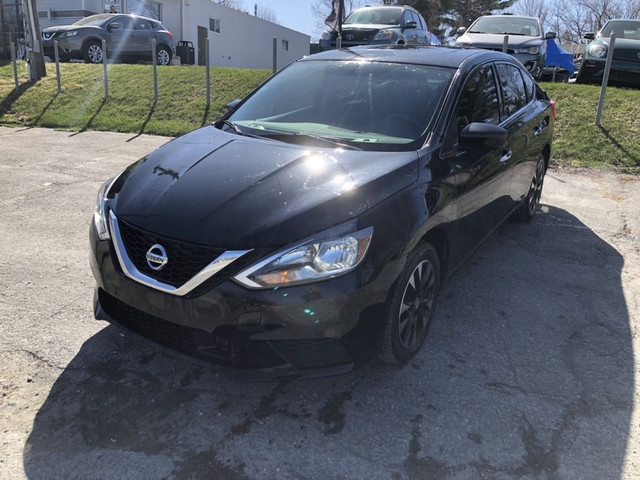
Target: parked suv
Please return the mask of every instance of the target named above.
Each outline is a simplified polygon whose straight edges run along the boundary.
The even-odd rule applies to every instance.
[[[506,15],[488,15],[477,18],[468,29],[461,28],[457,31],[461,35],[456,41],[456,45],[464,47],[474,47],[498,51],[503,51],[504,36],[508,36],[507,53],[516,57],[536,79],[540,78],[545,67],[546,57],[546,39],[555,38],[557,34],[550,32],[544,35],[539,18],[533,17]]]
[[[56,26],[47,28],[42,31],[42,42],[44,54],[54,59],[54,41],[59,41],[59,57],[61,61],[68,61],[72,59],[83,59],[88,63],[102,63],[104,54],[101,41],[106,39],[107,57],[115,59],[152,60],[152,41],[155,37],[157,41],[156,51],[157,61],[159,65],[168,65],[174,53],[173,34],[164,27],[159,21],[141,16],[122,14],[99,14],[87,17],[71,25]]]
[[[356,9],[344,20],[342,31],[342,47],[349,47],[368,44],[408,44],[429,45],[431,36],[427,29],[426,21],[416,10],[408,6],[370,6]],[[319,46],[320,51],[336,48],[337,31],[324,30],[320,39]]]

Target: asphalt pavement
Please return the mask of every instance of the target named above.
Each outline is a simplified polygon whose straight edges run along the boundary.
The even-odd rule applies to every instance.
[[[506,222],[444,286],[429,337],[420,353],[404,368],[371,363],[347,375],[322,379],[257,383],[238,382],[209,365],[195,362],[92,317],[93,280],[88,263],[88,233],[97,190],[103,181],[168,139],[141,135],[0,128],[0,479],[275,479],[640,479],[640,417],[638,413],[638,327],[640,320],[640,178],[592,170],[551,169],[547,175],[540,212],[531,223]]]

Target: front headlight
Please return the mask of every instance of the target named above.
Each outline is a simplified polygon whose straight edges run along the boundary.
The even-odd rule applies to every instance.
[[[78,31],[69,31],[62,33],[59,38],[62,39],[64,38],[76,36],[78,33]]]
[[[333,230],[326,234],[281,251],[239,273],[233,278],[244,286],[254,289],[283,287],[302,284],[335,277],[346,273],[354,269],[363,259],[369,246],[373,232],[373,226],[353,233],[340,234]]]
[[[588,51],[589,55],[590,55],[597,58],[602,58],[606,57],[607,53],[607,48],[605,45],[599,44],[593,44],[588,47]]]
[[[106,212],[106,204],[110,189],[123,172],[103,183],[98,191],[96,204],[93,219],[97,234],[100,240],[109,240],[110,236],[108,228],[108,224]]]
[[[382,30],[375,34],[373,41],[387,40],[391,40],[393,37],[393,32],[389,30]]]
[[[533,46],[531,47],[522,47],[518,49],[518,52],[521,53],[536,55],[540,53],[540,47],[538,46]]]

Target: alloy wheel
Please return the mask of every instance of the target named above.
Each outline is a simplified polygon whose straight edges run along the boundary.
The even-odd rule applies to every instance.
[[[88,47],[87,51],[87,55],[92,63],[101,63],[103,60],[103,54],[102,47],[96,44],[93,44]]]
[[[544,158],[541,154],[537,164],[535,173],[530,188],[530,193],[528,203],[529,215],[532,216],[537,209],[540,202],[542,191],[544,179],[545,171],[545,165]]]
[[[413,350],[419,347],[428,327],[428,322],[435,297],[436,279],[434,268],[429,261],[423,260],[414,269],[405,287],[398,316],[398,333],[401,346],[406,349]]]

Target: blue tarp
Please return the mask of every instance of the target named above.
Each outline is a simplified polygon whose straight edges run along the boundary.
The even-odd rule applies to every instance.
[[[573,55],[571,53],[564,50],[557,44],[556,40],[552,38],[547,40],[547,49],[546,66],[547,68],[560,67],[568,71],[570,75],[574,73],[576,69],[573,59]]]

